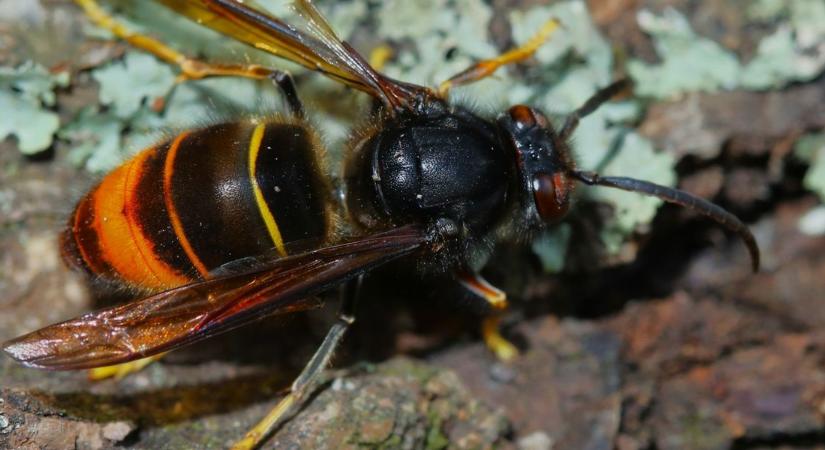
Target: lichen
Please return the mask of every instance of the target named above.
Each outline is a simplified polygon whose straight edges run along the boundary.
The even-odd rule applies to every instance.
[[[745,11],[745,14],[748,19],[756,21],[767,21],[774,20],[781,17],[786,9],[786,0],[754,0],[749,3]]]
[[[778,89],[794,82],[812,80],[825,69],[825,5],[821,0],[802,0],[791,2],[777,2],[770,0],[763,0],[749,4],[747,14],[752,21],[776,22],[774,32],[764,37],[758,44],[756,54],[749,62],[743,63],[731,52],[712,40],[697,35],[683,15],[671,7],[658,16],[647,10],[639,11],[637,20],[642,30],[651,35],[661,62],[655,65],[632,59],[628,64],[628,71],[637,83],[637,94],[666,99],[686,93],[700,91],[711,92],[741,88],[752,90]]]
[[[34,154],[49,148],[59,127],[59,116],[49,109],[56,103],[55,89],[69,85],[69,76],[68,72],[51,73],[36,63],[30,62],[16,68],[0,67],[0,112],[0,141],[11,135],[16,136],[19,150],[26,154]]]
[[[533,251],[539,259],[545,272],[550,273],[560,272],[564,268],[565,256],[565,250],[568,246],[571,233],[571,227],[567,224],[562,224],[552,228],[537,238],[533,240],[531,247]]]
[[[114,61],[92,72],[92,76],[99,85],[99,97],[101,105],[108,106],[110,110],[115,116],[125,119],[133,117],[146,102],[156,98],[161,98],[169,92],[174,84],[175,76],[171,68],[150,55],[133,51],[128,53],[120,60]]]
[[[641,10],[636,17],[641,29],[652,36],[656,50],[662,61],[657,64],[649,64],[635,59],[628,62],[628,72],[636,82],[638,95],[666,98],[686,92],[695,91],[713,92],[724,89],[736,88],[741,68],[735,55],[712,40],[696,35],[686,18],[674,8],[668,8],[659,16],[647,10]]]
[[[795,145],[794,150],[795,156],[809,163],[811,166],[807,172],[803,181],[805,187],[818,194],[821,200],[825,201],[825,134],[808,134],[800,138]]]
[[[819,205],[809,210],[799,219],[798,228],[804,234],[812,236],[820,236],[825,235],[825,206]]]
[[[800,137],[794,147],[794,155],[801,160],[811,165],[803,180],[803,185],[819,196],[821,202],[825,202],[825,133],[812,133]],[[800,218],[798,225],[799,229],[806,234],[813,235],[825,235],[825,206],[820,206],[813,208]]]
[[[428,431],[427,431],[425,447],[428,450],[440,450],[448,447],[449,443],[449,439],[442,433],[442,424],[443,418],[436,412],[431,412],[428,417]]]
[[[400,0],[391,0],[381,4],[375,13],[379,34],[391,41],[408,43],[384,69],[389,75],[407,81],[430,86],[434,86],[467,67],[476,59],[492,57],[498,52],[489,42],[487,25],[492,15],[491,9],[480,0],[430,0],[419,2]]]
[[[78,165],[84,164],[89,171],[96,172],[101,172],[112,169],[122,162],[122,154],[121,156],[123,122],[115,116],[101,112],[97,105],[84,108],[73,121],[62,128],[58,134],[61,139],[71,143],[74,147],[69,155],[69,160]]]

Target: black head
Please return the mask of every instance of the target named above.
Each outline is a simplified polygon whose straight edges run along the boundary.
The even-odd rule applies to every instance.
[[[595,173],[577,170],[567,143],[581,118],[593,112],[600,105],[624,89],[628,84],[620,80],[599,91],[580,108],[571,114],[560,129],[556,130],[545,116],[537,109],[522,105],[513,106],[498,119],[499,131],[514,152],[519,183],[517,191],[521,212],[515,224],[523,231],[535,230],[559,220],[567,213],[576,181],[591,185],[610,187],[656,197],[668,202],[684,206],[708,217],[739,235],[750,251],[754,272],[759,268],[759,250],[755,240],[746,225],[733,215],[719,206],[683,191],[640,180],[623,177],[602,177]]]
[[[517,105],[510,108],[508,112],[499,117],[498,122],[502,135],[515,153],[518,182],[517,196],[519,197],[521,214],[520,225],[525,228],[532,229],[538,228],[545,224],[557,222],[564,217],[568,210],[575,185],[571,174],[575,169],[575,165],[566,142],[555,131],[544,114],[534,108],[522,105]]]

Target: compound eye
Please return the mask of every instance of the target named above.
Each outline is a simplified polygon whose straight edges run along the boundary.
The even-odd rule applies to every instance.
[[[532,181],[532,185],[535,203],[539,215],[544,222],[551,223],[560,220],[567,212],[569,208],[569,201],[571,186],[565,174],[560,172],[551,175],[544,173],[539,173],[535,174]]]

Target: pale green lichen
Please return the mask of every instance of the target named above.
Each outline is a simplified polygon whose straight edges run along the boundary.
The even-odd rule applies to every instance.
[[[697,35],[683,15],[674,9],[667,9],[660,16],[646,10],[639,11],[637,19],[641,28],[651,36],[662,63],[651,64],[637,60],[630,60],[627,70],[637,83],[637,94],[658,98],[670,98],[688,92],[702,91],[711,92],[741,88],[756,90],[780,88],[792,82],[812,80],[825,70],[825,3],[820,0],[796,0],[792,2],[781,2],[763,0],[749,5],[746,13],[751,20],[772,21],[782,19],[775,27],[775,31],[762,39],[753,58],[745,65],[731,52],[712,40]]]
[[[0,137],[0,141],[11,135],[16,136],[19,150],[26,154],[32,154],[45,150],[51,146],[54,134],[59,129],[59,116],[48,109],[55,104],[55,89],[69,84],[69,75],[65,72],[51,74],[44,68],[34,63],[27,63],[17,68],[0,67]]]
[[[794,149],[794,155],[801,160],[807,162],[810,166],[803,180],[804,186],[818,195],[821,201],[825,201],[825,133],[803,135],[796,143]],[[810,235],[818,235],[825,234],[825,207],[819,206],[806,213],[800,220],[798,226],[801,231]]]
[[[749,20],[756,21],[769,21],[774,20],[782,16],[786,9],[787,4],[787,0],[754,0],[749,2],[744,13]]]
[[[805,176],[803,182],[806,188],[818,194],[821,200],[825,200],[825,134],[809,134],[799,139],[796,143],[794,151],[796,156],[810,164],[811,166]]]
[[[586,68],[591,73],[585,79],[600,87],[610,82],[613,65],[612,52],[610,46],[595,26],[583,1],[566,1],[557,3],[547,7],[536,7],[522,11],[517,10],[510,13],[510,18],[514,41],[522,45],[529,39],[549,20],[555,18],[562,24],[562,28],[555,33],[536,53],[536,60],[542,63],[543,79],[550,81],[577,68]],[[561,60],[566,55],[576,56],[572,61]],[[569,110],[579,105],[577,103],[565,105]],[[588,94],[578,93],[577,101]]]
[[[775,84],[796,76],[798,69],[800,55],[794,53],[795,44],[792,31],[789,27],[783,26],[776,30],[776,32],[760,41],[756,57],[747,65],[742,74],[742,85],[747,88],[756,89],[769,87]]]
[[[798,229],[803,233],[812,236],[818,236],[825,235],[825,206],[821,205],[811,209],[800,218],[798,224]]]
[[[401,50],[385,69],[390,76],[423,85],[434,86],[467,67],[476,59],[492,57],[498,52],[489,42],[487,26],[492,14],[490,8],[480,0],[429,0],[422,2],[411,2],[404,0],[391,0],[381,5],[376,14],[379,34],[395,41],[410,41],[411,45]],[[453,52],[452,58],[447,58],[447,52]]]
[[[792,27],[795,32],[797,42],[801,49],[808,49],[819,52],[820,56],[825,46],[825,2],[817,0],[796,0],[787,4],[790,9],[790,18]]]
[[[169,66],[160,62],[154,57],[145,53],[129,52],[121,60],[117,60],[93,71],[92,76],[98,83],[100,88],[99,95],[100,103],[105,106],[109,106],[111,112],[119,118],[128,119],[134,116],[142,106],[154,99],[164,97],[171,89],[175,81],[175,75]]]
[[[533,251],[539,259],[542,265],[543,270],[548,273],[554,273],[559,272],[564,268],[566,252],[572,231],[569,224],[562,224],[552,228],[533,240],[531,247]]]
[[[73,148],[69,155],[69,160],[77,165],[84,165],[87,170],[94,172],[102,172],[113,169],[124,160],[121,154],[123,124],[122,120],[112,115],[100,112],[99,107],[95,106],[90,106],[83,109],[72,122],[63,127],[57,136],[71,143]]]
[[[790,82],[811,80],[820,74],[825,67],[825,6],[825,2],[817,0],[799,0],[785,4],[783,8],[775,12],[776,15],[787,14],[789,21],[778,26],[775,32],[760,41],[756,56],[743,69],[741,82],[745,89],[763,89],[781,87]]]
[[[649,64],[635,59],[628,62],[628,72],[636,82],[636,90],[639,95],[664,98],[690,91],[703,91],[712,92],[724,89],[732,89],[737,86],[740,70],[739,63],[734,54],[723,48],[716,42],[696,35],[685,17],[675,9],[669,8],[658,16],[647,10],[641,10],[636,17],[641,29],[652,36],[658,54],[662,60],[659,64]]]

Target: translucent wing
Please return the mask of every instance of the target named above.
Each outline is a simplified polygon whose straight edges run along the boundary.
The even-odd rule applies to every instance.
[[[196,22],[258,49],[281,57],[322,73],[331,78],[368,93],[381,100],[384,105],[393,110],[413,108],[416,103],[427,97],[435,94],[428,88],[393,80],[376,71],[347,43],[339,39],[324,18],[309,0],[298,0],[293,4],[303,22],[301,29],[251,6],[246,2],[235,0],[157,0],[161,3]]]
[[[213,336],[266,316],[304,310],[317,306],[317,302],[307,299],[375,267],[413,252],[427,242],[424,234],[414,227],[402,227],[387,232],[370,236],[351,242],[270,261],[259,268],[236,274],[225,274],[217,278],[187,285],[122,305],[94,312],[38,330],[5,343],[2,347],[6,353],[27,366],[46,369],[80,369],[105,366],[133,360],[156,354]]]

